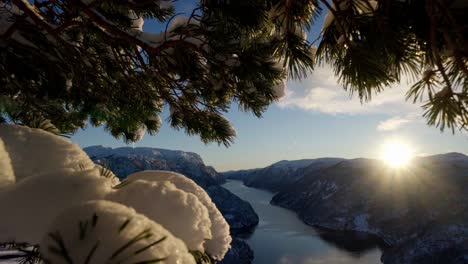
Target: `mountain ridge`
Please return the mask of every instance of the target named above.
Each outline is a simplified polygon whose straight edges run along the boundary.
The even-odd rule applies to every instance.
[[[272,166],[278,163],[283,165],[291,161],[284,160],[263,168],[227,172],[223,175],[229,179],[240,179],[248,186],[276,192],[270,203],[294,211],[302,221],[309,225],[330,230],[368,233],[378,238],[387,245],[381,258],[384,264],[421,264],[432,263],[465,264],[468,258],[468,180],[468,156],[462,153],[451,152],[439,154],[414,157],[408,166],[400,169],[391,168],[383,160],[366,158],[338,159],[323,166],[311,163],[308,167],[296,169],[299,173],[293,173],[287,170],[283,177],[277,177],[287,166]]]
[[[245,185],[251,187],[269,190],[275,192],[287,189],[289,185],[291,185],[300,180],[305,173],[310,170],[315,170],[332,165],[344,160],[343,158],[324,157],[326,158],[305,159],[295,160],[281,160],[263,168],[235,171],[230,171],[222,173],[225,178],[242,180]]]
[[[346,160],[324,169],[305,175],[299,181],[273,196],[271,203],[294,211],[308,225],[341,231],[354,231],[370,233],[382,239],[391,249],[385,250],[382,259],[384,263],[395,264],[422,264],[431,259],[446,260],[442,263],[465,263],[466,257],[463,252],[467,252],[468,238],[468,162],[468,155],[448,153],[416,158],[407,168],[391,169],[383,161],[374,159],[356,159]],[[445,241],[442,244],[436,241]]]
[[[98,146],[90,146],[83,149],[96,163],[110,167],[118,177],[123,178],[132,173],[144,170],[154,170],[154,169],[174,171],[185,175],[193,180],[203,187],[206,187],[223,183],[226,180],[211,166],[206,166],[199,154],[192,152],[187,152],[179,150],[173,150],[156,148],[142,147],[121,147],[115,148]]]
[[[123,179],[130,174],[140,171],[147,170],[166,170],[180,173],[193,180],[205,190],[216,205],[230,226],[230,231],[233,238],[232,247],[228,252],[225,260],[218,263],[223,264],[249,264],[253,258],[253,253],[248,245],[237,236],[243,233],[249,233],[258,223],[259,219],[255,212],[249,203],[244,201],[220,185],[225,182],[225,178],[218,174],[216,170],[211,166],[205,165],[201,156],[196,153],[156,148],[142,147],[133,148],[129,147],[112,148],[100,146],[92,146],[84,148],[84,150],[92,160],[96,163],[107,167],[115,173],[119,178]]]

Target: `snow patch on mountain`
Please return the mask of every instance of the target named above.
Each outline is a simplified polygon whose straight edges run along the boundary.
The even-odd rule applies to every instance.
[[[192,152],[186,152],[182,151],[143,147],[138,147],[134,148],[130,147],[111,148],[100,146],[92,146],[84,148],[84,151],[90,156],[92,160],[99,164],[110,168],[118,177],[122,179],[133,173],[146,170],[164,170],[178,172],[190,178],[203,187],[219,184],[224,182],[224,178],[219,175],[213,167],[205,165],[200,155]]]
[[[130,157],[135,156],[145,156],[146,158],[165,159],[178,159],[182,158],[186,161],[199,164],[204,164],[202,159],[197,153],[180,151],[181,150],[171,150],[154,148],[144,147],[126,147],[114,148],[106,147],[99,145],[97,146],[92,146],[84,148],[84,151],[93,159],[97,159],[112,156]]]

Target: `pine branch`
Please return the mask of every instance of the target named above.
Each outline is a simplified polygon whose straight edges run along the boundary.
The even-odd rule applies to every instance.
[[[0,243],[0,249],[6,249],[12,251],[17,251],[16,253],[0,254],[0,260],[18,261],[18,263],[25,264],[39,264],[42,260],[37,245],[31,245],[27,243],[7,242],[5,243]]]

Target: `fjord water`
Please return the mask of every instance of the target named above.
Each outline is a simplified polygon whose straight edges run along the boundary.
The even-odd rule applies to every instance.
[[[254,252],[254,264],[359,264],[375,264],[380,263],[381,251],[376,242],[366,238],[359,237],[349,234],[324,232],[306,225],[298,218],[294,212],[270,204],[273,193],[266,191],[247,187],[243,185],[241,181],[227,181],[223,186],[244,200],[250,203],[258,215],[260,220],[258,225],[253,233],[246,237],[245,239]]]

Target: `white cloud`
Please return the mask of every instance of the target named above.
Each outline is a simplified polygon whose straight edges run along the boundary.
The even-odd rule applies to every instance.
[[[388,119],[384,121],[381,121],[377,127],[377,130],[380,131],[391,131],[396,130],[408,123],[412,121],[411,119],[403,118],[397,116]]]
[[[387,131],[397,129],[403,125],[411,122],[421,115],[421,109],[419,104],[414,104],[405,100],[405,95],[411,85],[407,78],[403,78],[402,82],[387,88],[382,92],[378,94],[374,94],[369,102],[361,102],[357,95],[351,96],[349,92],[343,89],[330,66],[325,66],[321,67],[317,67],[312,74],[302,81],[290,81],[288,84],[288,89],[285,97],[278,102],[278,106],[282,108],[297,108],[315,112],[336,115],[363,115],[380,114],[389,115],[389,119],[380,123],[377,129],[380,131]]]
[[[382,92],[373,96],[370,102],[361,103],[358,96],[350,96],[349,92],[345,91],[338,82],[331,67],[326,66],[316,68],[312,74],[308,77],[300,82],[291,80],[288,84],[288,90],[286,96],[277,103],[281,108],[297,108],[331,114],[370,114],[374,113],[395,114],[414,112],[419,110],[419,106],[405,101],[405,95],[410,85],[404,81],[400,84],[389,87]]]

